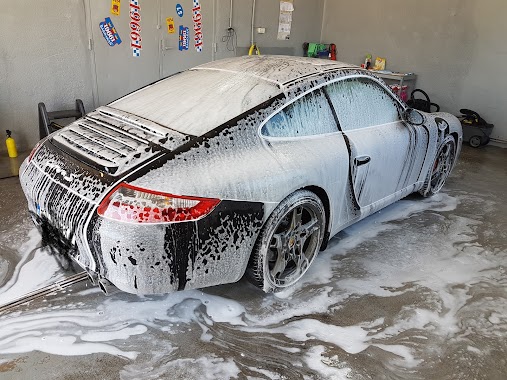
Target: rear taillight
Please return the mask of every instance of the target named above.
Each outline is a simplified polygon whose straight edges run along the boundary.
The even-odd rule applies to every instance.
[[[28,157],[28,161],[29,163],[32,159],[34,155],[38,150],[41,146],[45,140],[45,138],[41,140],[35,145],[30,154]]]
[[[97,210],[98,214],[106,218],[131,223],[169,223],[196,220],[201,218],[210,213],[221,201],[217,199],[202,198],[169,194],[136,187],[125,183],[123,183],[114,188],[111,192],[101,203]]]

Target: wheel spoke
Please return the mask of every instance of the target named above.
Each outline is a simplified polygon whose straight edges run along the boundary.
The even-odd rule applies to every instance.
[[[276,262],[273,268],[270,272],[274,279],[279,279],[279,277],[284,271],[287,265],[287,261],[284,254],[279,254],[277,257]]]
[[[303,209],[302,207],[296,207],[293,211],[292,217],[291,226],[290,230],[295,230],[301,225]]]
[[[309,264],[308,259],[303,250],[301,246],[300,253],[298,256],[298,259],[296,263],[298,272],[301,273],[305,271]]]
[[[285,237],[284,235],[280,233],[281,234],[274,234],[272,238],[272,241],[270,247],[271,249],[275,249],[277,252],[279,254],[283,252],[283,248],[285,241]]]
[[[319,223],[317,219],[316,218],[312,218],[312,220],[305,224],[300,227],[299,232],[299,236],[301,237],[305,237],[305,239],[312,235],[315,231],[319,229]]]

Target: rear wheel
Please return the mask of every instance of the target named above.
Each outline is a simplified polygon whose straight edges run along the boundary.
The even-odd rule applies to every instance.
[[[318,253],[324,237],[325,225],[325,209],[319,197],[312,192],[305,190],[298,190],[281,202],[274,211],[266,223],[259,237],[251,257],[247,274],[249,280],[266,292],[276,292],[294,285],[304,274],[308,269]]]
[[[426,183],[424,187],[420,192],[425,197],[431,196],[439,192],[443,186],[453,167],[456,156],[456,144],[454,138],[448,135],[440,145],[437,151],[436,157],[431,168],[432,168],[428,175]]]

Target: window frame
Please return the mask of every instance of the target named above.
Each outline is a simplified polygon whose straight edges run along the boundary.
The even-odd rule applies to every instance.
[[[368,80],[384,91],[398,107],[399,120],[387,123],[368,126],[369,127],[356,128],[349,130],[343,132],[340,121],[340,117],[334,107],[331,97],[330,92],[325,88],[323,89],[326,94],[327,98],[333,109],[334,113],[336,117],[339,128],[342,133],[348,133],[364,129],[374,128],[378,126],[390,124],[400,122],[404,122],[403,114],[406,110],[409,107],[397,97],[390,88],[375,77],[371,77],[364,75],[345,77],[341,80],[351,80],[359,78]],[[327,87],[339,81],[333,81],[326,84],[326,88]]]
[[[302,93],[271,113],[259,126],[257,130],[257,133],[260,138],[265,140],[280,141],[289,141],[305,139],[314,139],[326,136],[331,136],[337,134],[343,134],[336,111],[330,99],[329,94],[325,87],[340,81],[349,80],[357,78],[362,78],[370,80],[383,89],[399,106],[401,111],[405,111],[409,107],[396,96],[394,94],[390,88],[378,78],[373,76],[362,74],[354,74],[348,75],[346,74],[342,76],[320,84]],[[277,114],[305,96],[322,88],[322,90],[335,119],[336,132],[332,132],[323,134],[318,134],[305,136],[289,137],[283,137],[267,136],[262,133],[262,129],[267,122]],[[404,122],[404,120],[400,118],[400,122]]]
[[[325,90],[322,86],[318,86],[307,91],[295,98],[285,104],[267,117],[260,125],[258,129],[258,134],[261,138],[271,140],[278,140],[276,141],[284,140],[309,139],[318,138],[322,136],[327,136],[336,134],[341,132],[336,120],[334,108],[332,106],[329,101],[327,92]],[[334,122],[335,126],[335,131],[326,133],[316,134],[297,136],[268,136],[262,133],[263,128],[270,120],[295,103],[303,98],[307,95],[315,92],[321,90],[322,92],[322,96],[324,97],[333,117]]]

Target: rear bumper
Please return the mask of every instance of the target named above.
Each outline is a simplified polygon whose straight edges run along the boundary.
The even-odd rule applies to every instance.
[[[66,161],[65,165],[52,154],[51,150],[43,147],[37,154],[38,160],[23,163],[20,178],[34,221],[41,232],[46,243],[56,248],[59,254],[71,258],[91,274],[95,273],[98,278],[105,278],[122,291],[139,294],[158,294],[235,282],[243,276],[252,250],[264,220],[264,204],[255,202],[223,201],[206,217],[194,222],[187,222],[153,225],[128,224],[103,218],[96,213],[99,198],[113,185],[105,182],[95,188],[85,187],[80,191],[73,178],[84,175]],[[44,160],[45,166],[36,163]]]
[[[97,272],[123,291],[139,294],[158,294],[235,282],[239,280],[243,275],[256,239],[262,226],[264,211],[263,203],[222,201],[210,215],[197,221],[155,225],[142,225],[128,224],[97,217],[92,220],[93,227],[89,231],[90,248],[99,259]]]

